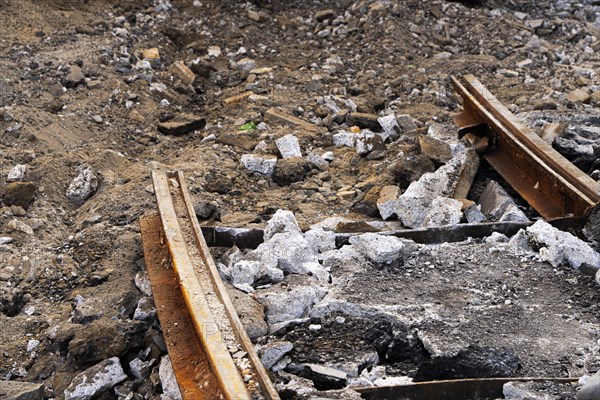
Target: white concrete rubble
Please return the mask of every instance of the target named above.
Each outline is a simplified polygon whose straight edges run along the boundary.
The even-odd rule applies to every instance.
[[[327,289],[314,284],[312,285],[305,285],[292,287],[282,290],[277,291],[273,288],[257,292],[256,296],[258,301],[265,307],[265,314],[269,325],[308,316],[310,311],[314,306],[318,302],[327,294]]]
[[[98,187],[99,183],[98,177],[94,173],[90,167],[84,166],[80,166],[78,169],[78,174],[70,184],[66,192],[66,197],[70,200],[75,202],[82,203],[95,193]]]
[[[282,157],[283,158],[302,157],[302,152],[297,137],[291,134],[288,134],[279,139],[276,140],[275,143]]]
[[[407,189],[399,198],[396,205],[396,214],[404,226],[412,228],[421,227],[425,219],[429,213],[434,199],[438,197],[452,197],[464,166],[471,161],[468,159],[473,156],[470,152],[464,152],[455,157],[446,164],[434,172],[424,174],[419,180],[411,183]]]
[[[241,162],[246,169],[252,172],[259,173],[263,175],[270,176],[273,174],[275,167],[277,163],[277,158],[269,156],[260,156],[252,154],[246,154],[241,157]]]
[[[159,367],[159,376],[164,395],[168,396],[174,400],[183,400],[174,374],[173,368],[168,355],[165,355],[161,360]]]
[[[260,354],[261,360],[266,369],[270,369],[277,364],[277,363],[283,356],[291,351],[294,347],[292,343],[287,341],[274,341],[267,344],[261,348],[259,352]]]
[[[268,222],[264,230],[264,236],[263,238],[265,242],[267,241],[277,233],[290,232],[296,232],[301,233],[301,230],[294,215],[291,211],[283,210],[279,209],[276,212]]]
[[[596,269],[600,269],[600,255],[589,246],[586,242],[567,232],[562,231],[552,226],[544,221],[540,220],[526,229],[530,244],[535,248],[539,248],[539,253],[541,258],[556,267],[562,264],[566,264],[578,270],[582,263],[585,263]]]
[[[333,144],[337,147],[343,147],[341,146],[350,147],[355,147],[356,142],[360,135],[352,132],[343,131],[333,135]]]
[[[447,225],[455,225],[460,223],[463,214],[462,210],[462,202],[449,198],[440,196],[435,198],[432,203],[430,211],[424,219],[422,223],[422,227],[431,227]]]
[[[8,182],[21,181],[24,179],[27,168],[27,167],[28,166],[19,164],[14,167],[8,172],[7,176],[7,180]]]
[[[322,228],[315,228],[305,232],[304,237],[309,244],[314,253],[321,253],[332,250],[336,249],[335,237],[335,233],[331,231],[326,231]]]
[[[368,233],[351,237],[349,241],[356,249],[366,255],[368,259],[375,263],[384,263],[391,262],[402,256],[409,254],[417,249],[417,245],[412,240],[402,239],[393,236],[389,236],[373,233]]]
[[[97,364],[89,368],[76,376],[71,382],[64,392],[65,400],[88,400],[108,390],[127,379],[127,375],[124,372],[118,357],[113,357]]]

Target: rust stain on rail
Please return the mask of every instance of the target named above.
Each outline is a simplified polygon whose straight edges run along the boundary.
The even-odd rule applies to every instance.
[[[269,376],[246,333],[222,281],[196,218],[183,174],[153,171],[152,175],[159,213],[145,216],[140,220],[146,265],[153,289],[158,314],[165,337],[177,380],[184,400],[193,399],[225,399],[232,400],[255,399],[278,400],[279,396]],[[240,350],[246,353],[235,362],[231,353]]]
[[[451,78],[456,89],[463,99],[463,111],[454,118],[459,127],[461,135],[471,133],[480,136],[487,136],[490,146],[483,156],[514,189],[544,218],[551,219],[567,216],[583,216],[587,209],[600,202],[600,185],[572,164],[521,122],[479,81],[473,75],[466,75],[461,79]]]

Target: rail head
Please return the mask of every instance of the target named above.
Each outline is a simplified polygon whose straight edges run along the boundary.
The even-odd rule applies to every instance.
[[[240,400],[253,398],[260,393],[259,398],[270,400],[276,400],[280,398],[272,382],[242,324],[230,298],[227,289],[220,276],[194,212],[193,205],[184,176],[182,172],[168,173],[161,171],[153,171],[152,176],[159,213],[165,238],[179,282],[181,293],[209,361],[226,399]],[[225,334],[231,339],[235,335],[236,346],[246,352],[253,376],[249,386],[232,356],[224,339]],[[219,305],[217,313],[213,315],[204,287],[208,289],[212,301],[217,301]],[[221,334],[221,328],[229,327],[223,331],[230,333]],[[199,276],[203,276],[201,285]]]

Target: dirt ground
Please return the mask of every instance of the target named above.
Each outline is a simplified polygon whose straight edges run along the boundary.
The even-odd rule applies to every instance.
[[[0,0],[0,192],[9,186],[8,175],[16,165],[27,165],[23,180],[35,184],[33,202],[22,211],[4,204],[0,210],[0,237],[12,239],[0,244],[0,379],[44,382],[50,397],[60,398],[76,374],[101,361],[117,355],[125,364],[150,349],[149,359],[158,360],[164,352],[158,321],[133,318],[142,294],[133,279],[143,267],[138,218],[155,207],[150,180],[151,169],[183,170],[195,201],[214,203],[221,218],[209,218],[201,223],[234,226],[261,226],[278,209],[293,210],[302,228],[333,215],[356,220],[377,219],[360,206],[371,188],[397,183],[394,167],[414,149],[411,143],[388,144],[383,157],[374,160],[359,156],[353,148],[333,146],[332,134],[348,127],[323,107],[326,95],[352,101],[361,112],[409,114],[421,131],[436,124],[453,133],[452,115],[461,105],[451,86],[449,75],[474,74],[513,111],[534,116],[527,123],[539,130],[540,120],[556,114],[565,120],[578,115],[589,127],[598,116],[599,21],[597,1],[486,1],[481,2],[340,0],[336,1],[150,1]],[[423,303],[419,309],[393,309],[412,330],[422,313],[437,313],[443,327],[429,327],[433,336],[453,331],[455,310],[461,309],[462,339],[478,344],[511,345],[520,353],[524,375],[575,376],[600,369],[597,339],[598,295],[592,279],[567,269],[553,269],[548,264],[519,258],[500,248],[490,253],[490,245],[470,242],[438,251],[428,249],[397,270],[366,270],[335,289],[351,300],[382,305],[397,305],[403,296]],[[248,172],[239,161],[244,153],[278,154],[273,140],[289,133],[296,134],[304,151],[334,153],[327,172],[312,168],[300,182],[278,185],[270,178]],[[315,132],[267,121],[268,130],[239,130],[247,122],[261,123],[270,107],[279,108],[319,127]],[[206,128],[179,136],[160,134],[158,124],[182,112],[206,118]],[[97,176],[97,187],[82,201],[65,196],[72,181],[87,166]],[[162,391],[156,367],[145,382],[123,383],[140,398],[160,398]],[[196,76],[188,85],[170,67],[177,61],[185,62]],[[160,59],[144,64],[141,51],[158,47]],[[254,96],[227,106],[223,99],[251,90]],[[582,103],[565,96],[578,88],[593,96]],[[415,365],[395,366],[399,375],[415,375]],[[253,59],[260,71],[244,70],[244,58]],[[102,398],[126,398],[113,392],[104,393]],[[303,357],[320,357],[305,347]],[[357,326],[364,326],[363,316],[355,315]],[[335,315],[319,322],[334,324]],[[248,10],[259,13],[254,20]]]

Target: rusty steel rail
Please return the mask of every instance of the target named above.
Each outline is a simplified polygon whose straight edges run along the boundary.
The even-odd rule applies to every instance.
[[[184,177],[181,172],[170,174],[154,171],[152,175],[159,213],[144,216],[140,222],[146,267],[150,278],[158,314],[171,360],[183,399],[220,399],[237,400],[262,398],[275,400],[279,399],[277,392],[258,356],[238,316],[225,286],[220,277],[195,215]]]
[[[489,92],[481,82],[471,75],[466,75],[461,79],[451,77],[454,86],[463,99],[463,111],[454,118],[460,129],[459,135],[470,133],[480,136],[487,136],[489,147],[483,156],[500,175],[546,220],[566,216],[583,216],[587,210],[600,202],[600,185],[572,164],[521,122],[494,96]]]

